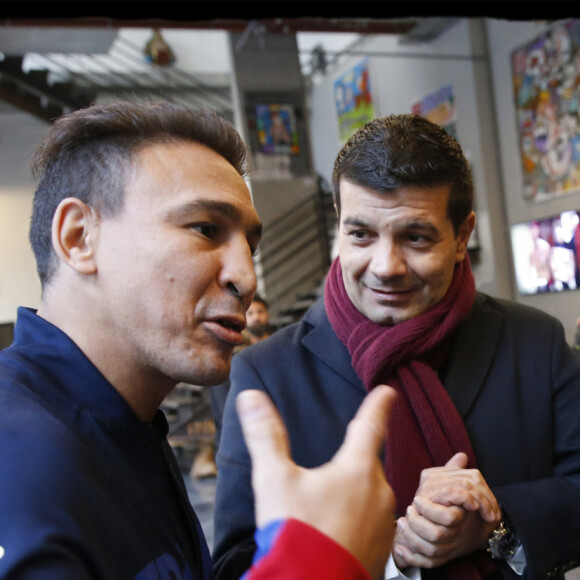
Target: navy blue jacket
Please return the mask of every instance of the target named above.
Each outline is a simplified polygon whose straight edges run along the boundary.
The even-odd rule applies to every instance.
[[[0,352],[0,541],[4,553],[0,563],[0,579],[93,580],[210,579],[211,558],[198,521],[189,503],[182,477],[166,439],[167,424],[161,411],[150,424],[142,422],[124,400],[69,338],[58,329],[29,310],[21,308],[18,313],[14,345]]]
[[[455,334],[448,358],[440,372],[441,379],[465,422],[481,471],[501,505],[514,522],[526,552],[527,566],[524,579],[560,578],[566,570],[580,566],[580,360],[566,344],[562,323],[541,311],[478,293],[471,313]],[[367,392],[352,367],[349,353],[331,328],[321,299],[300,322],[279,331],[271,337],[235,356],[231,376],[232,387],[226,406],[218,463],[218,478],[214,561],[218,579],[247,566],[253,550],[254,522],[249,460],[233,405],[236,394],[247,388],[263,389],[271,396],[287,425],[294,461],[306,467],[320,466],[332,457],[344,439],[346,427]],[[500,578],[519,578],[506,564],[500,565]]]
[[[13,346],[0,352],[0,579],[11,580],[207,580],[212,578],[212,562],[201,528],[189,502],[182,477],[166,439],[167,423],[161,410],[150,424],[142,422],[108,381],[64,333],[29,309],[20,308]],[[253,568],[242,580],[293,580],[310,577],[325,580],[345,580],[368,577],[360,562],[333,540],[304,523],[291,519],[271,522],[256,534],[260,546]]]

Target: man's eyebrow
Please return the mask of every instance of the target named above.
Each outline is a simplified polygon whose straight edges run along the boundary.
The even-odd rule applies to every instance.
[[[361,218],[355,217],[347,217],[343,220],[343,224],[345,225],[361,227],[368,227],[370,226],[369,222]]]
[[[203,210],[211,212],[218,213],[231,220],[242,221],[242,212],[233,204],[221,201],[204,199],[189,202],[174,209],[171,213],[175,215],[186,215],[192,212]],[[255,222],[257,223],[250,228],[250,235],[261,238],[263,227],[261,222]]]
[[[396,224],[397,230],[419,230],[435,234],[439,234],[440,232],[431,222],[422,220],[414,220],[407,222],[401,222]],[[367,220],[356,216],[347,217],[343,220],[343,224],[349,226],[367,228],[372,228],[373,224]]]
[[[402,225],[406,229],[417,230],[421,230],[435,234],[439,234],[440,232],[438,228],[434,226],[431,222],[427,221],[417,220],[415,221],[411,221]]]

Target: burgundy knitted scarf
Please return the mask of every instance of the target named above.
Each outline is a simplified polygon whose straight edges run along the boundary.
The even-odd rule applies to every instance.
[[[442,300],[424,313],[392,326],[377,325],[359,312],[349,299],[344,286],[339,258],[335,259],[328,274],[325,286],[325,306],[332,327],[351,355],[352,365],[368,391],[378,384],[387,384],[396,389],[398,395],[390,418],[385,450],[385,473],[397,499],[397,514],[404,515],[418,487],[421,471],[426,468],[444,465],[456,452],[463,451],[468,455],[470,469],[476,466],[475,458],[465,426],[458,412],[439,379],[434,364],[436,357],[447,345],[452,333],[471,310],[475,295],[475,285],[468,256],[456,266],[450,288]],[[449,569],[447,576],[464,580],[482,578],[472,564],[467,571],[463,565],[454,573]]]

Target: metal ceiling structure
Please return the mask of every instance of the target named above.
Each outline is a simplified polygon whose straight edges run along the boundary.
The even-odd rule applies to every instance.
[[[19,27],[60,27],[117,29],[122,28],[161,28],[166,29],[175,28],[196,30],[224,30],[232,32],[243,32],[251,22],[259,21],[268,34],[290,34],[309,31],[324,32],[354,32],[362,34],[406,34],[415,27],[420,19],[411,17],[383,19],[372,18],[310,17],[252,18],[248,19],[220,18],[196,20],[153,18],[130,18],[124,19],[99,16],[67,18],[58,17],[46,18],[0,18],[0,26]]]
[[[219,30],[241,33],[241,37],[259,30],[261,34],[295,34],[301,32],[376,34],[398,34],[404,43],[429,42],[441,34],[458,20],[450,18],[402,19],[278,18],[254,20],[216,19],[197,21],[178,21],[158,19],[126,20],[97,17],[87,18],[15,19],[0,21],[0,99],[49,122],[60,115],[98,100],[121,98],[136,100],[158,98],[182,103],[191,108],[211,108],[233,120],[233,109],[229,78],[214,83],[176,67],[159,67],[144,61],[143,48],[117,35],[120,28]]]
[[[181,103],[193,109],[210,108],[219,112],[229,119],[233,120],[233,109],[229,82],[217,85],[209,84],[195,75],[173,67],[159,67],[145,61],[143,54],[143,47],[121,37],[115,39],[115,52],[110,54],[71,52],[33,52],[20,55],[6,55],[0,62],[0,98],[46,121],[50,121],[60,115],[89,104],[97,99],[101,102],[118,98],[137,100],[149,100],[157,98]]]

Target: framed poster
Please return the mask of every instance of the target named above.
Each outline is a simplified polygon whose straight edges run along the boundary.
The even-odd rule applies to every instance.
[[[555,196],[580,191],[580,125],[579,120],[580,56],[580,20],[569,20],[558,25],[529,43],[512,52],[512,80],[521,166],[523,178],[522,190],[524,199],[531,202],[544,201]]]
[[[419,101],[412,105],[412,113],[424,117],[441,126],[453,137],[457,140],[455,99],[452,85],[447,85],[427,95]]]
[[[458,141],[456,120],[457,121],[455,97],[452,85],[446,85],[426,95],[411,106],[412,113],[426,118],[445,129],[454,139]],[[475,259],[475,254],[480,248],[478,229],[477,223],[470,237],[468,244],[468,250],[470,250],[472,259]]]
[[[365,58],[345,74],[335,81],[333,90],[335,107],[337,117],[340,141],[344,143],[356,130],[374,118],[375,114],[372,100],[368,58]]]
[[[296,120],[293,105],[289,104],[273,104],[256,104],[256,126],[260,152],[266,154],[296,154],[300,151],[296,126]]]

